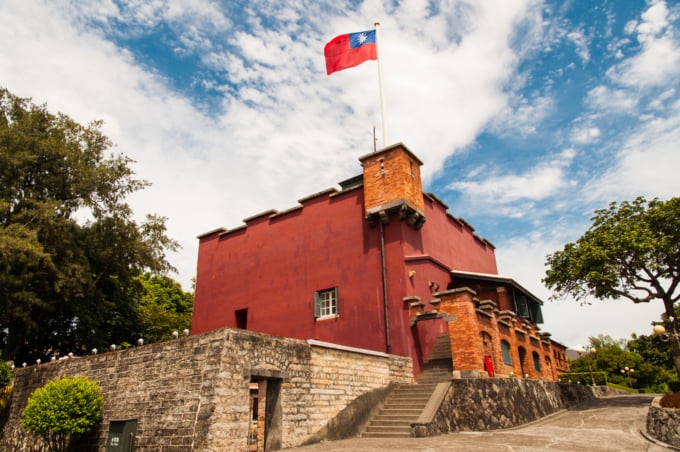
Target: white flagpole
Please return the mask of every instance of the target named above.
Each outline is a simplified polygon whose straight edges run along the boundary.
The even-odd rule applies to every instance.
[[[376,35],[376,45],[378,69],[379,86],[381,109],[382,125],[382,129],[383,147],[387,147],[388,144],[387,139],[387,134],[385,106],[385,99],[383,86],[382,65],[381,57],[380,46],[379,30],[380,22],[376,21],[374,23]]]

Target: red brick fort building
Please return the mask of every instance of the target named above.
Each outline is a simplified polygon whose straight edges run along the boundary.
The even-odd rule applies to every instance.
[[[299,205],[285,211],[267,211],[245,219],[244,224],[233,229],[220,228],[200,235],[192,326],[192,335],[223,327],[233,327],[298,339],[313,339],[345,346],[411,357],[416,377],[432,363],[445,363],[452,378],[519,377],[556,381],[559,373],[568,372],[565,348],[540,329],[543,302],[511,278],[498,274],[493,244],[475,234],[472,226],[449,213],[446,205],[433,194],[423,193],[419,158],[401,143],[359,157],[364,173],[340,183],[340,189],[332,188],[299,200]]]

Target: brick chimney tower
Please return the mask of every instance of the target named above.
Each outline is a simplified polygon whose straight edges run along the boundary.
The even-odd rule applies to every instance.
[[[376,225],[378,220],[385,224],[389,223],[389,218],[392,213],[398,213],[400,220],[405,221],[416,230],[420,229],[425,221],[423,192],[420,172],[421,160],[402,143],[398,143],[358,158],[363,168],[364,197],[365,217],[371,226]]]

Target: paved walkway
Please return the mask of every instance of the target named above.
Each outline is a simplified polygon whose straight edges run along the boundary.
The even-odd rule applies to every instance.
[[[511,429],[488,432],[459,432],[428,438],[385,439],[355,438],[346,440],[326,442],[308,446],[286,449],[287,452],[339,451],[348,452],[352,451],[359,452],[388,451],[393,452],[420,451],[425,452],[450,451],[499,452],[503,451],[522,452],[536,451],[611,452],[638,452],[642,451],[655,452],[679,450],[647,438],[643,434],[646,430],[646,418],[649,406],[654,396],[650,395],[626,395],[598,399],[581,405],[574,409],[562,411],[527,425]]]

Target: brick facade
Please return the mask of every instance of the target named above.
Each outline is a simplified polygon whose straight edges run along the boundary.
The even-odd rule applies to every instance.
[[[450,339],[454,376],[460,378],[473,378],[493,376],[500,377],[522,377],[552,381],[557,381],[558,370],[553,351],[553,343],[547,334],[540,332],[534,323],[518,316],[513,310],[498,308],[511,306],[508,291],[503,286],[496,289],[496,301],[490,299],[480,300],[475,291],[467,287],[463,287],[433,294],[434,298],[430,303],[438,313],[440,318],[447,319],[448,332]],[[425,313],[424,322],[432,319],[431,311],[425,311],[424,303],[419,303],[409,311],[415,324],[419,323],[420,317]],[[507,345],[510,361],[503,355],[503,342]]]

